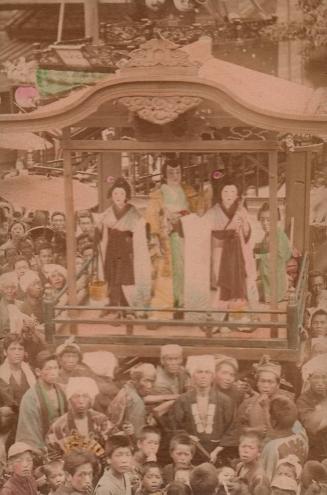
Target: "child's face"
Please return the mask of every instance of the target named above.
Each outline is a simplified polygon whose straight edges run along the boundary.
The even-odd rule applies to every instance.
[[[151,455],[156,455],[158,451],[160,444],[160,436],[155,433],[147,433],[144,439],[138,441],[138,448],[148,457]]]
[[[33,465],[33,458],[31,453],[29,452],[25,452],[21,454],[12,459],[11,464],[14,475],[15,474],[22,477],[27,477],[32,475]]]
[[[235,469],[233,469],[229,467],[223,467],[219,473],[218,476],[219,483],[225,486],[228,486],[230,481],[233,480],[236,474],[234,470]]]
[[[311,332],[313,337],[315,337],[326,336],[327,332],[327,316],[323,314],[317,314],[312,317],[311,324]]]
[[[191,446],[189,445],[178,444],[171,452],[170,454],[173,461],[176,467],[185,468],[185,467],[189,467],[191,463],[193,455]]]
[[[293,479],[296,480],[296,475],[294,467],[290,466],[292,465],[285,464],[282,464],[277,468],[276,472],[276,476],[279,475],[288,477]]]
[[[160,469],[156,467],[150,467],[146,472],[144,476],[142,481],[142,485],[144,489],[147,493],[154,493],[158,490],[159,490],[162,484],[162,477],[160,471]]]
[[[126,472],[130,470],[132,462],[132,456],[131,449],[127,447],[120,447],[115,450],[114,451],[111,457],[111,468],[116,472],[120,474],[126,473]]]
[[[65,474],[63,468],[64,467],[57,465],[59,466],[53,466],[47,476],[47,480],[49,485],[52,490],[56,490],[59,486],[63,485],[65,481]]]
[[[258,443],[258,442],[255,438],[245,437],[241,440],[239,447],[239,453],[241,461],[245,463],[250,463],[258,459],[258,458],[260,454],[260,449]]]

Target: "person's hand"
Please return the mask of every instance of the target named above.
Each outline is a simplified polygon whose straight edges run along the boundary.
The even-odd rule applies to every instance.
[[[258,400],[258,404],[263,408],[269,408],[269,404],[270,404],[269,398],[267,394],[261,394]]]
[[[133,424],[129,422],[127,422],[122,425],[123,432],[124,430],[125,435],[130,436],[134,435],[135,431]]]
[[[217,460],[219,454],[223,449],[223,447],[222,446],[218,446],[217,448],[213,450],[210,454],[210,462],[213,464],[215,464]]]
[[[150,454],[146,454],[146,462],[157,462],[157,457],[155,453],[148,453]]]

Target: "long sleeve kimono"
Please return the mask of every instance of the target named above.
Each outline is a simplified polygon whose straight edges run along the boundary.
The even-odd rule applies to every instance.
[[[199,420],[199,416],[197,408],[197,403],[196,392],[192,390],[181,395],[176,401],[171,410],[171,420],[174,430],[185,430],[188,434],[197,436],[205,449],[209,452],[213,451],[218,445],[225,446],[233,446],[237,444],[233,431],[234,408],[231,400],[225,395],[214,389],[211,389],[209,398],[207,418],[207,424],[203,425]]]
[[[287,283],[286,264],[291,256],[291,250],[289,241],[287,235],[279,228],[277,228],[277,281],[277,290],[278,302],[285,298],[287,291]],[[270,260],[269,247],[263,242],[258,245],[255,251],[259,259],[259,270],[262,283],[265,301],[269,300],[270,296],[270,267],[269,258]]]
[[[51,415],[50,410],[43,393],[42,393],[40,384],[37,381],[36,385],[31,388],[25,393],[21,402],[19,413],[16,437],[16,442],[24,442],[36,450],[42,449],[46,447],[45,438],[51,423],[53,421],[58,417],[63,415],[67,409],[67,403],[64,394],[59,387],[56,386],[56,389],[58,401],[58,410],[56,414]]]
[[[122,291],[125,299],[128,305],[141,307],[149,305],[151,293],[151,269],[150,256],[147,243],[145,225],[144,219],[138,211],[133,205],[127,204],[123,211],[117,213],[113,206],[108,208],[104,213],[102,219],[104,230],[103,244],[105,247],[105,258],[104,267],[105,277],[108,283],[109,293],[111,299],[111,303],[119,305],[119,300],[114,300],[117,289]]]
[[[209,210],[213,222],[212,255],[212,286],[217,287],[219,292],[218,298],[224,301],[240,299],[252,301],[257,299],[255,279],[256,275],[255,262],[253,254],[253,248],[251,240],[251,229],[248,221],[249,230],[246,236],[241,229],[238,230],[235,224],[235,216],[238,212],[247,222],[247,212],[244,207],[238,208],[234,208],[230,214],[218,203]]]

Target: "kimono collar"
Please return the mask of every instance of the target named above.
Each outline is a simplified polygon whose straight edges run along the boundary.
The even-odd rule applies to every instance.
[[[128,203],[126,203],[124,207],[120,209],[115,206],[115,204],[112,205],[114,215],[118,221],[119,220],[127,213],[127,212],[131,207],[132,206]]]
[[[239,206],[239,201],[237,198],[230,208],[225,208],[221,202],[218,203],[225,215],[231,220],[234,216]]]

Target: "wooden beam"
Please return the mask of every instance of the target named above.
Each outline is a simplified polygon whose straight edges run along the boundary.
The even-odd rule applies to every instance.
[[[75,224],[73,182],[73,172],[71,155],[71,151],[63,150],[64,172],[64,182],[65,202],[66,224],[66,236],[67,268],[68,299],[68,304],[73,305],[77,304],[76,270],[75,254],[76,252]],[[69,127],[63,130],[63,140],[69,139],[70,133]]]
[[[136,152],[163,152],[167,151],[186,152],[195,152],[204,151],[208,153],[225,152],[248,152],[248,153],[278,151],[278,144],[274,141],[238,141],[232,140],[210,141],[184,141],[168,142],[144,141],[116,140],[109,141],[97,140],[67,140],[64,144],[66,150],[75,151],[114,151],[121,152],[125,151]]]
[[[277,309],[278,305],[277,282],[277,266],[278,256],[277,252],[278,248],[277,230],[278,218],[278,199],[277,195],[278,191],[278,159],[277,152],[269,152],[269,198],[270,220],[269,245],[270,278],[270,306],[272,310]],[[275,321],[275,316],[271,315],[271,321]],[[276,337],[272,330],[272,336]]]

